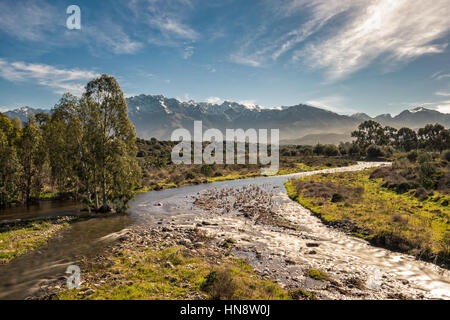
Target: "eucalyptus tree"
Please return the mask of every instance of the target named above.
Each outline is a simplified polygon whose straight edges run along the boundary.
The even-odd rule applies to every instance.
[[[122,91],[118,83],[113,77],[106,75],[102,76],[88,83],[81,103],[84,116],[85,128],[89,134],[84,135],[90,140],[87,146],[89,154],[93,155],[94,159],[90,166],[93,170],[94,191],[101,190],[102,205],[99,209],[103,211],[108,211],[111,204],[119,210],[126,206],[132,196],[132,192],[139,184],[141,173],[135,158],[137,153],[135,129],[128,117],[127,105]]]
[[[23,169],[21,177],[21,184],[22,198],[23,202],[29,204],[33,196],[35,198],[39,197],[39,194],[42,188],[42,170],[46,160],[46,152],[43,140],[42,133],[33,116],[28,121],[23,129],[21,136],[18,143],[19,159],[21,165]]]
[[[17,199],[19,188],[21,169],[18,157],[15,143],[16,143],[15,139],[19,137],[19,132],[15,132],[13,123],[9,121],[10,120],[0,114],[1,119],[0,120],[0,208],[6,207],[11,202]]]

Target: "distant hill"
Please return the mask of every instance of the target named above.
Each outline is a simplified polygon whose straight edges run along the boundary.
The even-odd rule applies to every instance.
[[[322,144],[334,144],[336,145],[342,142],[351,142],[353,139],[350,133],[345,134],[331,133],[326,133],[324,134],[313,134],[307,135],[297,139],[284,140],[280,141],[280,144],[289,145],[287,144],[296,145],[315,145],[319,143]]]
[[[50,110],[46,109],[40,109],[28,107],[23,107],[9,111],[7,111],[3,113],[11,119],[15,118],[15,117],[19,118],[22,122],[26,122],[31,115],[43,112],[46,113],[50,113]]]
[[[159,95],[141,95],[127,98],[129,116],[136,128],[137,136],[146,139],[153,137],[164,140],[168,140],[175,129],[183,127],[192,131],[194,120],[201,120],[205,130],[209,128],[216,128],[224,132],[226,128],[280,128],[280,138],[283,143],[309,144],[324,143],[337,143],[351,140],[350,133],[363,121],[372,119],[383,124],[399,128],[405,126],[416,129],[430,123],[438,123],[450,128],[450,115],[424,108],[415,108],[411,110],[406,110],[394,117],[388,114],[373,118],[363,113],[346,116],[322,109],[302,104],[269,109],[254,105],[247,105],[226,101],[221,104],[215,104],[191,101],[185,102]],[[39,112],[49,112],[49,110],[35,109],[28,107],[5,112],[9,118],[17,117],[25,122],[30,115]]]

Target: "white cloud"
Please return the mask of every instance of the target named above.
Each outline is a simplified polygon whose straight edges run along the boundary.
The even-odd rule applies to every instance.
[[[441,96],[450,97],[450,92],[447,92],[439,91],[435,93],[436,95]]]
[[[450,30],[450,8],[448,0],[425,1],[421,0],[366,0],[362,1],[350,0],[333,1],[329,0],[272,0],[263,2],[267,5],[258,27],[247,30],[242,40],[236,42],[236,48],[230,58],[233,62],[257,67],[272,63],[284,57],[296,64],[317,69],[325,69],[331,80],[342,78],[375,63],[380,63],[382,71],[392,71],[394,67],[407,63],[423,55],[442,53],[448,47],[446,39]],[[441,74],[440,79],[448,76]]]
[[[218,97],[210,97],[206,99],[207,104],[208,103],[215,104],[220,104],[224,102],[224,100]]]
[[[121,27],[116,24],[111,23],[107,23],[102,25],[102,27],[88,27],[83,30],[84,34],[88,35],[87,43],[91,47],[93,52],[96,53],[99,49],[103,50],[105,48],[112,52],[116,54],[131,54],[136,53],[144,45],[140,42],[132,39],[125,33]]]
[[[194,54],[194,48],[195,47],[189,46],[185,48],[183,54],[183,59],[187,60],[188,59]]]
[[[436,72],[438,73],[433,74],[431,78],[437,80],[441,80],[446,78],[450,78],[450,74],[445,74],[441,72]]]
[[[342,97],[336,96],[332,96],[330,97],[326,97],[317,99],[313,99],[306,101],[306,104],[323,109],[333,112],[338,113],[344,113],[348,114],[357,112],[353,109],[345,106],[344,100]]]
[[[35,2],[37,1],[0,1],[0,30],[6,33],[14,36],[21,40],[41,41],[52,33],[55,32],[58,27],[61,28],[65,22],[64,20],[58,21],[56,8],[43,1]]]
[[[447,0],[424,1],[420,0],[372,0],[365,2],[365,6],[352,8],[357,13],[344,28],[324,41],[317,42],[309,45],[304,49],[297,51],[293,60],[303,60],[314,67],[327,69],[332,79],[341,78],[369,65],[381,56],[386,62],[405,63],[425,54],[442,53],[448,44],[435,42],[447,34],[450,29],[450,7]]]
[[[253,108],[257,106],[256,101],[257,100],[251,99],[247,100],[244,100],[238,101],[238,103],[250,108]]]
[[[233,53],[230,57],[230,60],[235,63],[245,65],[254,67],[258,67],[261,66],[261,61],[259,61],[253,58],[249,57],[245,57],[240,55],[234,54]]]
[[[19,1],[2,1],[0,4],[0,31],[5,33],[21,41],[43,43],[42,47],[36,48],[35,46],[32,50],[50,50],[55,47],[65,46],[67,47],[88,46],[94,54],[102,53],[106,50],[115,54],[132,54],[138,51],[142,46],[141,42],[133,39],[125,31],[118,21],[112,22],[102,19],[91,21],[85,23],[83,7],[81,9],[82,23],[81,30],[67,30],[65,23],[66,14],[64,8],[46,1]]]
[[[435,111],[436,110],[442,113],[450,113],[450,100],[446,100],[448,101],[443,101],[435,107]]]
[[[194,5],[188,0],[132,0],[128,5],[137,20],[142,21],[151,28],[159,32],[159,35],[151,34],[148,38],[150,42],[160,45],[175,45],[180,44],[180,41],[187,41],[194,42],[199,38],[199,34],[192,28],[188,24],[183,21],[188,13],[192,11]]]
[[[4,59],[0,59],[0,77],[12,82],[25,82],[36,81],[38,84],[52,88],[54,92],[60,94],[66,92],[70,92],[76,95],[80,95],[83,91],[84,86],[87,81],[99,76],[99,74],[92,71],[76,69],[59,69],[53,66],[42,64],[36,64],[21,62],[10,62]]]

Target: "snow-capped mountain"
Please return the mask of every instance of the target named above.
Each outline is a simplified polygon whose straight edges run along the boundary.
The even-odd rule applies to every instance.
[[[178,128],[186,128],[192,132],[194,120],[202,120],[204,129],[215,128],[224,131],[228,128],[240,128],[244,129],[253,128],[280,128],[280,139],[287,141],[294,142],[298,140],[304,143],[314,141],[322,143],[332,143],[350,140],[350,133],[363,121],[372,119],[383,124],[399,128],[405,126],[416,129],[430,123],[439,123],[450,128],[450,114],[445,114],[421,107],[405,111],[394,117],[389,114],[381,115],[373,118],[363,113],[346,116],[322,109],[301,104],[293,106],[285,106],[269,109],[254,105],[226,101],[219,104],[190,101],[184,102],[171,98],[167,98],[161,95],[140,95],[127,98],[129,117],[135,125],[138,136],[147,139],[153,137],[160,139],[170,139],[173,131]],[[35,109],[26,107],[4,113],[11,118],[17,117],[25,122],[30,115],[39,112],[49,112],[49,110]]]

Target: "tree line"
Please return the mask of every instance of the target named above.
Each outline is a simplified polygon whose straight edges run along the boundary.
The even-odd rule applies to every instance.
[[[425,149],[430,151],[441,152],[450,149],[450,130],[446,129],[441,124],[429,124],[424,127],[417,130],[417,132],[412,129],[405,127],[398,129],[388,126],[384,126],[372,120],[368,120],[360,124],[357,130],[350,134],[356,139],[355,143],[363,152],[368,150],[372,146],[388,146],[406,152],[417,149]]]
[[[29,204],[40,198],[45,187],[49,186],[60,195],[68,195],[72,198],[83,201],[87,207],[96,211],[105,212],[112,210],[120,211],[125,209],[135,190],[141,184],[141,170],[136,160],[136,136],[134,126],[128,118],[127,105],[121,88],[113,76],[103,75],[87,83],[83,95],[79,98],[67,93],[63,95],[50,114],[40,113],[30,117],[23,125],[17,117],[11,120],[0,113],[0,207],[5,207],[14,202]]]

